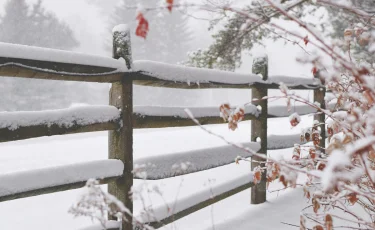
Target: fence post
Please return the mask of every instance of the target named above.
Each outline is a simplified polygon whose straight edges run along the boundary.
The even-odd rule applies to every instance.
[[[261,149],[258,151],[261,153],[267,155],[267,128],[268,104],[268,100],[259,100],[252,103],[257,106],[261,106],[261,112],[258,119],[251,120],[251,141],[254,142],[259,141],[258,137],[260,139]],[[266,200],[266,173],[262,174],[261,182],[251,188],[251,204],[257,204],[264,203]],[[254,59],[252,70],[253,74],[261,74],[264,81],[268,79],[268,56],[262,56]],[[262,88],[258,86],[257,88],[252,88],[252,99],[261,99],[266,96],[268,96],[268,88]],[[263,163],[261,164],[253,161],[262,161],[264,160],[257,157],[252,157],[251,170],[258,166],[264,167],[266,165]]]
[[[321,133],[322,141],[321,139],[319,146],[323,149],[319,150],[324,153],[325,151],[326,130],[325,125],[325,115],[324,113],[314,114],[314,121],[316,120],[320,123]],[[326,109],[325,100],[325,96],[326,90],[324,86],[322,87],[320,87],[314,90],[314,102],[319,102],[322,109]]]
[[[120,109],[121,113],[121,127],[119,130],[109,131],[109,159],[120,159],[124,164],[123,176],[108,185],[108,192],[116,197],[123,202],[126,208],[133,214],[133,204],[131,196],[131,191],[133,184],[133,122],[132,118],[133,110],[133,87],[132,80],[125,77],[119,82],[113,83],[110,92],[110,104]],[[115,26],[113,33],[113,58],[117,59],[121,57],[125,59],[128,69],[132,68],[132,62],[130,36],[130,32],[126,25]],[[133,230],[132,216],[126,214],[127,221],[122,221],[122,230]],[[108,217],[111,219],[116,219],[116,217]]]

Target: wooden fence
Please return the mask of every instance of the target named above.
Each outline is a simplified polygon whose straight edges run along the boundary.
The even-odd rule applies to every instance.
[[[85,122],[80,122],[84,117],[79,117],[80,112],[74,111],[74,117],[71,110],[62,110],[65,117],[72,117],[73,121],[63,125],[59,118],[54,116],[52,112],[6,113],[0,113],[0,142],[13,141],[37,137],[109,130],[109,138],[108,161],[82,165],[61,167],[62,172],[73,172],[79,168],[88,168],[82,177],[59,181],[58,178],[64,177],[64,173],[56,173],[56,181],[47,181],[7,190],[7,192],[0,193],[0,201],[5,201],[79,188],[84,186],[86,180],[93,178],[100,179],[100,183],[109,185],[108,191],[122,201],[129,210],[133,211],[133,204],[129,196],[133,183],[133,128],[146,128],[188,126],[195,125],[188,117],[181,115],[176,115],[173,111],[168,114],[158,114],[136,113],[143,109],[133,105],[133,83],[141,85],[186,89],[217,88],[233,88],[252,89],[252,98],[262,98],[268,96],[268,89],[277,89],[279,85],[276,78],[268,78],[268,58],[264,57],[255,59],[253,66],[253,74],[261,74],[263,79],[244,81],[245,76],[227,72],[190,68],[182,69],[179,73],[179,67],[160,64],[160,68],[176,68],[172,72],[176,74],[192,70],[191,74],[198,73],[228,76],[217,81],[201,77],[199,84],[188,84],[183,80],[161,76],[164,72],[156,73],[146,68],[157,63],[133,62],[131,56],[130,33],[126,31],[114,31],[113,48],[113,59],[123,58],[125,63],[100,57],[84,56],[68,52],[5,44],[0,44],[0,76],[46,79],[69,81],[102,82],[112,83],[109,106],[97,109],[100,111],[107,111],[112,115],[103,119],[102,117]],[[247,179],[221,190],[214,198],[209,198],[192,203],[187,207],[174,213],[152,220],[144,221],[154,227],[160,227],[251,187],[251,203],[258,204],[266,201],[266,179],[264,175],[260,184],[254,185]],[[267,141],[279,140],[277,136],[267,137],[268,119],[275,117],[285,117],[286,106],[269,107],[267,100],[259,100],[253,106],[261,106],[261,110],[247,112],[245,118],[252,121],[251,141],[255,142],[260,138],[260,144],[257,148],[260,153],[267,154],[267,150],[273,147]],[[320,84],[309,82],[294,82],[294,78],[282,78],[291,89],[314,90],[314,101],[318,102],[325,108],[324,100],[325,90]],[[183,173],[168,172],[162,175],[151,176],[147,179],[160,179],[199,171],[232,163],[234,158],[230,157],[226,162],[206,167],[198,167]],[[218,124],[223,123],[218,110],[214,115],[210,112],[197,116],[198,120],[203,124]],[[41,173],[35,170],[28,173],[22,173],[14,175],[0,175],[0,181],[16,181],[34,173]],[[36,117],[32,123],[21,124],[16,119],[11,122],[4,122],[11,116],[31,116]],[[283,148],[292,147],[299,138],[299,134],[285,137],[286,142],[273,148]],[[215,158],[215,153],[220,152],[220,148],[213,150],[203,150],[186,153],[198,158],[201,153],[210,154]],[[122,222],[122,230],[129,230],[133,228],[132,216],[127,216],[128,222]],[[297,106],[296,110],[302,115],[316,112],[304,106]],[[90,170],[94,167],[114,168],[111,172],[98,170]],[[315,119],[324,123],[324,115],[315,115]],[[325,138],[325,126],[321,126],[323,141]],[[252,169],[260,164],[252,163]],[[114,107],[121,111],[116,114]],[[201,108],[209,111],[213,108]],[[224,149],[229,153],[234,150]],[[49,117],[46,124],[45,116]],[[326,144],[322,141],[322,147]],[[32,53],[33,55],[22,55]]]

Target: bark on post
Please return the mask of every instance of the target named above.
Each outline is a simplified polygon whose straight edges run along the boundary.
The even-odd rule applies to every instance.
[[[326,130],[325,123],[325,114],[323,113],[319,113],[314,115],[314,122],[315,120],[319,122],[320,126],[321,133],[320,134],[322,139],[321,140],[319,145],[322,149],[319,150],[324,153],[325,151]],[[325,100],[324,101],[326,91],[325,87],[320,87],[322,88],[315,89],[314,92],[314,102],[318,102],[320,105],[322,109],[326,109]]]
[[[253,104],[261,107],[261,111],[258,119],[251,120],[251,141],[254,142],[259,141],[259,137],[260,139],[261,148],[259,151],[260,153],[267,154],[267,127],[268,105],[268,100],[261,100],[259,101],[254,101]],[[251,204],[258,204],[266,202],[266,174],[265,171],[262,175],[261,182],[251,188]],[[254,59],[252,71],[255,74],[261,74],[264,80],[268,80],[268,56],[260,57]],[[261,99],[268,95],[268,90],[266,87],[262,88],[252,88],[252,99]],[[256,157],[252,157],[251,170],[258,166],[264,167],[266,165],[263,163],[261,164],[253,161],[265,161]]]
[[[131,196],[131,191],[133,184],[133,117],[133,87],[132,80],[124,78],[119,82],[113,83],[110,92],[110,104],[120,109],[122,113],[121,120],[120,129],[109,132],[109,159],[120,159],[124,164],[124,169],[123,176],[114,182],[109,183],[108,188],[109,193],[115,196],[124,203],[125,207],[133,214],[133,204]],[[131,48],[130,37],[130,32],[126,25],[115,26],[113,33],[113,58],[118,59],[123,57],[129,70],[132,66]],[[126,215],[127,221],[122,221],[122,230],[133,230],[132,216]],[[111,219],[117,219],[114,217],[108,217]]]

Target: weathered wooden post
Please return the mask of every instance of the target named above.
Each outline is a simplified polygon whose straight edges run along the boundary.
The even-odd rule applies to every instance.
[[[314,115],[314,121],[316,120],[319,122],[321,130],[321,136],[322,138],[319,145],[322,149],[319,150],[324,153],[325,151],[326,130],[325,125],[325,114],[323,113],[319,113]],[[324,86],[322,87],[320,87],[314,90],[314,102],[318,102],[320,105],[322,109],[326,109],[325,100],[325,96],[326,90]]]
[[[125,77],[119,82],[113,83],[110,92],[110,104],[119,108],[122,114],[121,117],[121,129],[109,132],[109,159],[120,159],[124,164],[123,176],[108,185],[108,192],[116,197],[123,202],[126,208],[133,214],[133,202],[130,194],[133,184],[133,122],[132,118],[133,110],[133,87],[132,80]],[[113,30],[113,58],[117,59],[124,58],[128,69],[131,69],[132,65],[132,58],[130,36],[130,31],[126,25],[118,25]],[[126,215],[127,221],[123,221],[122,226],[122,230],[133,230],[132,216]],[[116,217],[108,217],[111,219],[116,219]]]
[[[261,99],[258,101],[254,101],[253,104],[261,107],[260,114],[258,118],[251,121],[251,141],[253,142],[260,141],[261,146],[260,153],[267,155],[267,128],[268,104],[268,100],[260,100],[264,97],[268,96],[268,88],[260,86],[252,89],[252,99]],[[266,200],[266,173],[262,174],[261,182],[251,188],[251,204],[257,204],[264,203]],[[253,74],[261,74],[263,80],[268,80],[268,59],[267,55],[262,57],[258,57],[254,59],[252,70]],[[266,165],[264,163],[260,164],[259,161],[265,161],[257,157],[252,157],[251,170],[258,166],[264,167]]]

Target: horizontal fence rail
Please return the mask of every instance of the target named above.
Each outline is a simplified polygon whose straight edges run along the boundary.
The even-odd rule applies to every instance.
[[[257,88],[278,89],[281,82],[282,82],[290,88],[293,89],[315,89],[321,87],[321,82],[317,79],[304,79],[292,77],[280,76],[272,76],[268,77],[268,80],[262,80],[262,76],[254,74],[245,74],[209,69],[205,69],[168,64],[151,61],[146,61],[140,60],[133,63],[134,67],[132,75],[135,84],[150,86],[165,87],[169,88],[192,89],[217,88]]]
[[[106,106],[84,106],[57,110],[30,112],[0,112],[0,142],[4,142],[17,140],[21,140],[38,137],[87,132],[110,130],[118,129],[120,126],[118,121],[120,117],[120,112],[116,107]]]
[[[189,109],[194,116],[202,125],[213,124],[222,124],[226,122],[220,116],[219,106],[215,107],[214,106],[208,107],[176,107],[154,106],[135,106],[133,111],[134,115],[134,128],[152,128],[173,127],[192,126],[197,124],[186,114],[185,109]],[[250,105],[245,107],[245,115],[244,120],[248,120],[257,119],[259,112],[255,106]]]
[[[234,163],[236,157],[240,156],[243,157],[250,157],[249,153],[242,151],[235,147],[231,146],[223,146],[219,147],[202,149],[178,153],[158,155],[154,157],[149,157],[138,159],[134,161],[135,167],[135,172],[140,171],[141,173],[134,175],[134,178],[153,180],[162,179],[188,174],[218,167],[229,164]],[[256,152],[260,149],[260,143],[246,143],[240,143],[240,146],[251,149]]]
[[[208,191],[201,191],[191,196],[185,197],[177,201],[177,204],[167,204],[174,207],[171,211],[165,211],[167,210],[165,205],[156,206],[150,207],[150,213],[136,213],[134,214],[137,221],[134,229],[142,229],[142,226],[136,226],[140,224],[147,224],[152,227],[159,228],[191,214],[195,212],[211,205],[229,197],[250,188],[254,185],[251,179],[253,175],[245,175],[233,180],[211,187],[212,193]],[[119,222],[109,221],[106,224],[106,230],[117,230],[121,229]],[[102,230],[102,226],[100,224],[79,230]]]
[[[48,111],[18,112],[0,112],[0,142],[4,142],[49,136],[99,131],[114,130],[120,128],[119,120],[120,114],[116,107],[108,106],[84,106],[80,107]],[[134,106],[133,113],[134,128],[153,128],[176,127],[193,126],[197,124],[189,118],[185,111],[185,107],[142,106]],[[225,122],[219,115],[219,111],[218,107],[193,107],[188,108],[202,125],[215,124],[224,124]],[[293,112],[297,112],[301,115],[307,115],[316,112],[316,110],[308,106],[303,105],[293,106],[292,111],[288,111],[287,106],[270,106],[268,109],[268,118],[285,117],[289,116]],[[253,105],[245,107],[245,116],[244,120],[252,120],[257,119],[259,113]],[[293,147],[289,142],[285,142],[282,146]],[[299,140],[293,136],[289,140]],[[280,145],[271,145],[275,147]]]
[[[100,161],[97,161],[52,167],[42,169],[30,170],[22,172],[9,173],[0,175],[0,202],[22,198],[64,191],[83,187],[89,179],[95,178],[104,184],[114,180],[118,177],[122,175],[123,167],[124,167],[121,161],[117,160],[104,160]]]
[[[248,88],[257,87],[273,89],[278,89],[281,81],[291,88],[296,89],[315,89],[321,87],[319,80],[315,79],[305,79],[281,76],[270,76],[267,81],[263,81],[260,76],[253,74],[242,74],[224,71],[209,69],[204,69],[174,65],[149,61],[134,61],[132,70],[128,70],[122,61],[104,57],[51,49],[26,46],[3,43],[0,43],[0,76],[31,78],[73,81],[102,82],[115,82],[120,81],[124,77],[132,80],[137,84],[143,85],[191,89],[198,88]]]
[[[245,175],[229,181],[211,187],[211,191],[201,191],[186,197],[179,199],[176,204],[170,204],[171,207],[175,207],[172,210],[168,211],[165,205],[157,206],[152,208],[150,213],[144,213],[136,214],[137,220],[142,223],[146,223],[150,225],[155,228],[158,228],[175,221],[190,214],[199,210],[222,200],[238,193],[247,189],[253,186],[252,179],[252,175]]]
[[[72,64],[58,63],[49,62],[43,61],[37,61],[33,62],[29,61],[0,58],[0,75],[10,77],[15,77],[30,78],[50,80],[76,81],[89,82],[99,82],[103,83],[120,81],[125,74],[114,69],[103,69],[97,67]],[[96,69],[101,70],[96,72],[95,74],[91,74],[87,72],[80,72],[85,69],[88,70]],[[51,66],[51,67],[43,68],[40,69],[33,66],[45,66]],[[51,69],[52,66],[58,68]],[[25,64],[19,64],[21,63],[27,63]],[[54,69],[59,69],[58,71]]]
[[[0,76],[31,78],[54,80],[79,81],[96,82],[111,82],[120,81],[124,75],[125,70],[123,62],[113,59],[104,57],[59,50],[19,45],[4,43],[0,43]]]

